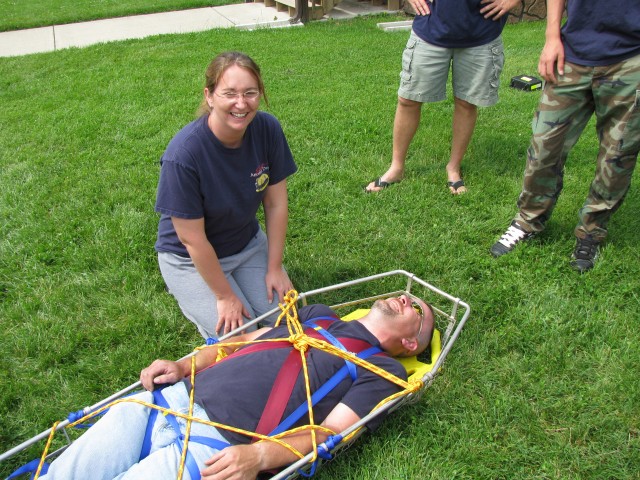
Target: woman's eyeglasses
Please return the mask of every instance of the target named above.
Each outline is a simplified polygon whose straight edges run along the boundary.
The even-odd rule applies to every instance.
[[[261,94],[259,90],[248,90],[242,93],[233,91],[228,91],[220,93],[215,92],[218,96],[227,100],[232,101],[237,101],[241,97],[249,101],[257,99]]]

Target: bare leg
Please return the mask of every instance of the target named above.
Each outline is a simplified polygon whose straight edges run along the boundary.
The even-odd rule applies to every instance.
[[[393,139],[392,162],[390,167],[381,177],[382,180],[390,183],[399,181],[403,179],[406,156],[408,151],[409,146],[417,130],[420,120],[422,103],[406,99],[399,97],[394,121],[393,134]],[[366,187],[367,191],[376,192],[383,188],[375,187],[373,181]]]
[[[467,102],[456,97],[454,101],[453,128],[453,134],[450,160],[446,167],[448,181],[455,182],[461,179],[461,164],[473,134],[477,118],[477,107]],[[456,194],[466,192],[466,187],[460,187],[456,190],[450,186],[451,193]]]

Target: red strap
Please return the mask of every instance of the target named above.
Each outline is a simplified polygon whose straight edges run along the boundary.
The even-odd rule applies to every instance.
[[[285,410],[302,367],[302,359],[299,351],[292,347],[292,350],[282,365],[274,383],[257,427],[255,431],[260,434],[267,435],[277,427],[282,419]],[[350,338],[337,338],[350,352],[357,353],[371,347],[371,344],[362,340]],[[322,340],[325,340],[321,333],[312,328],[307,328],[304,333],[310,337]],[[259,440],[254,437],[254,441]]]
[[[300,352],[293,348],[283,364],[273,385],[268,399],[259,422],[256,428],[256,433],[266,435],[276,428],[282,417],[292,392],[302,366],[302,361]]]
[[[289,341],[264,342],[249,345],[236,351],[207,368],[215,366],[228,359],[266,350],[281,348],[291,348],[290,352],[283,363],[274,383],[255,432],[266,436],[277,427],[281,420],[302,367],[302,359],[300,353]],[[348,351],[356,354],[372,346],[369,342],[357,339],[339,337],[338,340]],[[314,328],[306,328],[304,332],[307,336],[320,340],[326,341],[325,337]],[[316,324],[325,330],[335,321],[324,319],[315,321]],[[254,437],[254,441],[259,440]]]
[[[280,348],[286,348],[291,347],[291,342],[284,340],[283,341],[269,342],[260,343],[248,345],[245,347],[235,351],[218,361],[201,369],[196,373],[199,373],[215,366],[231,358],[235,358],[246,355],[246,354],[253,353],[265,350]]]

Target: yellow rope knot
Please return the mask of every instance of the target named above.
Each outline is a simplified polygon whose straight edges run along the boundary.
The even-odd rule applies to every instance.
[[[419,391],[423,388],[424,384],[421,379],[416,379],[418,380],[412,380],[408,382],[408,387],[405,389],[407,390],[414,393]]]
[[[306,352],[310,346],[308,340],[310,339],[303,333],[297,333],[299,334],[292,335],[287,339],[293,346],[296,349],[302,353]]]
[[[297,310],[295,306],[298,300],[298,292],[293,289],[286,293],[283,299],[283,303],[278,303],[281,311],[275,323],[275,326],[279,326],[284,319],[285,323],[287,324],[293,321],[297,322]]]

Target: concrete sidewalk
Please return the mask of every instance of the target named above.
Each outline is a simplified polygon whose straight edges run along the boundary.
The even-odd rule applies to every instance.
[[[141,38],[154,35],[187,33],[218,28],[240,28],[245,29],[302,26],[301,22],[291,25],[288,12],[279,11],[274,7],[267,7],[262,3],[243,3],[222,6],[108,19],[7,32],[0,32],[0,57],[17,56],[35,53],[48,52],[71,47],[84,47],[94,44],[121,40]],[[383,12],[387,11],[385,5],[375,6],[369,3],[355,0],[343,0],[325,17],[339,19]]]

